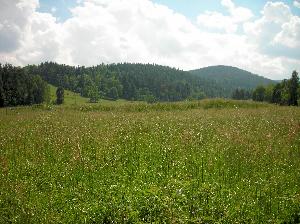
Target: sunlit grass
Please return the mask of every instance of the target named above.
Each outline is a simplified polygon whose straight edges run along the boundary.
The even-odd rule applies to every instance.
[[[152,104],[123,102],[114,102],[106,105],[94,104],[55,106],[51,108],[37,107],[27,107],[10,110],[0,109],[0,223],[127,223],[131,222],[184,223],[266,223],[295,222],[300,209],[300,109],[248,102],[216,100],[206,101]]]
[[[98,99],[100,100],[96,103],[91,103],[89,102],[89,98],[82,97],[79,93],[75,93],[71,91],[65,90],[64,91],[64,106],[68,106],[72,105],[73,106],[83,105],[90,106],[103,105],[108,106],[115,105],[117,106],[127,104],[129,103],[134,104],[139,102],[129,102],[125,100],[120,99],[115,101],[113,101],[102,99]],[[56,89],[58,88],[52,85],[48,85],[50,86],[51,103],[54,104],[55,104],[56,98]]]

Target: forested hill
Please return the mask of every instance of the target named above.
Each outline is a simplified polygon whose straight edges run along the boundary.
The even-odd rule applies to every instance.
[[[210,67],[188,72],[177,69],[159,65],[151,64],[133,64],[129,63],[111,64],[107,65],[103,64],[91,67],[77,67],[59,64],[51,62],[46,62],[39,65],[30,65],[24,68],[28,74],[40,75],[46,81],[55,86],[61,86],[68,90],[79,93],[83,96],[91,99],[91,101],[96,101],[100,98],[112,99],[116,99],[120,98],[129,100],[158,101],[177,101],[189,99],[197,99],[219,97],[231,97],[235,89],[239,88],[250,89],[254,88],[258,85],[264,85],[273,81],[264,78],[236,68],[221,66]]]
[[[52,62],[47,62],[37,65],[29,65],[23,68],[8,65],[0,66],[0,100],[0,106],[38,103],[46,96],[34,101],[31,96],[42,94],[34,94],[35,89],[42,88],[38,91],[45,93],[41,95],[47,96],[47,88],[40,78],[57,87],[63,87],[64,89],[79,93],[84,97],[89,98],[91,102],[96,102],[101,98],[115,100],[119,98],[129,100],[138,100],[150,102],[161,101],[178,101],[190,99],[198,99],[220,97],[227,98],[231,97],[237,88],[248,89],[252,89],[260,85],[265,85],[274,82],[274,81],[255,75],[237,68],[222,66],[218,66],[210,67],[188,72],[165,66],[150,64],[133,64],[129,63],[111,64],[107,65],[103,64],[91,67],[78,67],[59,64]],[[35,80],[33,87],[29,84],[19,85],[11,85],[11,83],[20,83],[22,74],[30,80]],[[25,89],[26,93],[19,95]],[[40,83],[39,87],[34,87]],[[16,97],[21,95],[26,97]],[[14,77],[15,81],[11,81]],[[19,74],[18,76],[12,74]]]
[[[55,86],[61,86],[67,89],[78,93],[95,101],[99,98],[116,99],[121,98],[131,100],[162,101],[178,101],[188,99],[199,99],[207,97],[223,97],[223,88],[217,85],[214,81],[207,80],[184,71],[164,66],[149,64],[133,64],[127,63],[106,65],[102,64],[97,66],[89,67],[77,67],[59,64],[51,62],[46,62],[39,65],[30,65],[25,68],[28,73],[39,75],[49,83]]]
[[[235,67],[219,65],[220,66],[212,66],[199,69],[190,71],[190,73],[207,80],[214,81],[218,85],[223,87],[225,95],[231,94],[233,90],[238,88],[245,89],[249,90],[255,88],[260,85],[267,85],[272,83],[276,83],[276,81],[271,80],[255,74],[249,72]]]

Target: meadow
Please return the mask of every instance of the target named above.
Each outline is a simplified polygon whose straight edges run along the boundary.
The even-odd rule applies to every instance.
[[[295,107],[284,107],[248,101],[208,100],[189,102],[148,104],[140,102],[117,102],[101,101],[97,104],[90,104],[73,98],[61,106],[34,106],[0,110],[0,223],[299,223],[300,215],[300,109]]]

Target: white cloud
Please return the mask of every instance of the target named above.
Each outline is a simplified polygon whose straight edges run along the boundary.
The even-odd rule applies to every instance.
[[[34,11],[38,5],[38,1],[34,0],[27,0],[29,1],[21,0],[23,1],[13,0],[8,1],[6,0],[0,0],[1,9],[0,10],[0,52],[11,52],[15,50],[20,46],[20,42],[22,38],[23,32],[28,22],[30,16]]]
[[[262,17],[252,22],[249,22],[244,25],[244,29],[245,33],[248,37],[249,41],[256,44],[261,52],[267,54],[275,56],[284,56],[289,58],[293,58],[300,59],[299,46],[300,48],[300,17],[293,15],[288,5],[287,5],[282,2],[267,2],[262,12]]]
[[[300,49],[300,17],[294,16],[292,16],[289,22],[283,24],[281,32],[276,35],[274,39],[274,42],[285,46],[291,48],[295,48]]]
[[[193,24],[188,18],[160,4],[156,4],[149,0],[85,0],[72,9],[72,16],[64,22],[60,22],[51,14],[37,12],[38,2],[33,0],[18,0],[8,1],[0,0],[4,7],[0,7],[0,62],[10,62],[16,64],[38,63],[46,60],[50,60],[68,64],[93,65],[101,63],[130,62],[155,63],[177,67],[184,69],[192,69],[210,65],[225,64],[240,67],[278,80],[294,69],[299,69],[300,62],[298,57],[289,57],[284,54],[273,55],[272,53],[262,50],[262,44],[271,41],[273,46],[279,45],[284,49],[293,47],[298,49],[299,44],[298,39],[299,17],[294,16],[284,4],[267,3],[263,11],[262,17],[254,21],[250,21],[253,16],[249,9],[236,6],[231,0],[222,0],[222,5],[228,10],[229,16],[216,12],[206,12],[199,16],[198,20],[205,21],[200,27]],[[235,31],[246,22],[244,35]],[[215,30],[225,30],[225,32],[215,32]],[[295,30],[297,35],[293,36]]]
[[[242,7],[238,7],[231,1],[233,0],[222,0],[221,3],[221,4],[229,10],[232,20],[236,23],[244,22],[247,21],[253,17],[253,14],[250,9]]]
[[[238,26],[233,20],[230,16],[225,16],[222,14],[218,12],[216,12],[206,11],[205,13],[200,15],[197,18],[197,24],[212,31],[216,30],[217,31],[224,31],[228,33],[232,33],[237,31]]]
[[[269,22],[272,22],[276,23],[281,24],[285,22],[289,21],[292,15],[290,8],[290,7],[282,2],[267,2],[263,10],[264,19]]]
[[[56,23],[56,19],[51,14],[45,13],[40,13],[36,12],[32,14],[29,20],[28,26],[26,28],[21,42],[21,46],[16,52],[15,50],[16,57],[22,64],[33,63],[38,63],[42,61],[51,60],[55,60],[59,57],[60,51],[63,51],[63,44],[60,39],[62,34],[61,29],[61,25]]]
[[[300,2],[298,1],[294,1],[293,4],[296,8],[300,8]]]
[[[203,14],[200,14],[197,18],[197,23],[202,27],[206,28],[211,31],[224,31],[228,33],[236,32],[238,30],[238,26],[242,23],[247,21],[253,17],[251,10],[241,7],[236,7],[234,3],[230,0],[221,0],[221,4],[226,8],[230,15],[228,16],[222,14],[218,12],[213,11],[207,11]]]
[[[234,2],[233,4],[232,0],[221,0],[221,4],[226,7],[226,8],[231,9],[233,10],[235,7]]]

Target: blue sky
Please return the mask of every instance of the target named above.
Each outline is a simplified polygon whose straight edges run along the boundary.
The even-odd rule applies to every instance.
[[[56,16],[57,17],[63,20],[65,20],[71,16],[70,10],[68,9],[72,8],[77,5],[76,1],[74,0],[40,0],[39,2],[40,6],[39,11],[42,12],[49,12]],[[55,12],[54,12],[50,10],[55,9]]]
[[[212,11],[219,11],[225,14],[224,7],[221,6],[220,1],[220,0],[155,0],[154,2],[160,3],[168,6],[178,12],[180,12],[185,15],[191,18],[195,18],[198,14],[203,12],[207,10]],[[251,9],[254,14],[258,15],[268,0],[234,0],[234,3],[238,6],[246,7],[247,8]],[[293,2],[294,1],[288,0],[280,0],[283,2],[287,4],[292,8]],[[299,9],[294,11],[298,11],[298,15],[300,13]]]
[[[226,11],[222,5],[221,6],[220,0],[151,0],[156,3],[162,4],[177,12],[182,14],[194,21],[199,14],[208,11],[217,11],[222,13],[226,15]],[[63,21],[71,16],[70,9],[77,5],[76,0],[40,0],[40,6],[39,11],[44,12],[50,12]],[[261,11],[268,0],[234,0],[234,3],[238,6],[249,8],[255,16],[259,16]],[[291,7],[292,12],[296,15],[300,15],[300,9],[293,7],[293,0],[280,0]],[[54,7],[56,10],[55,12],[51,12]]]

